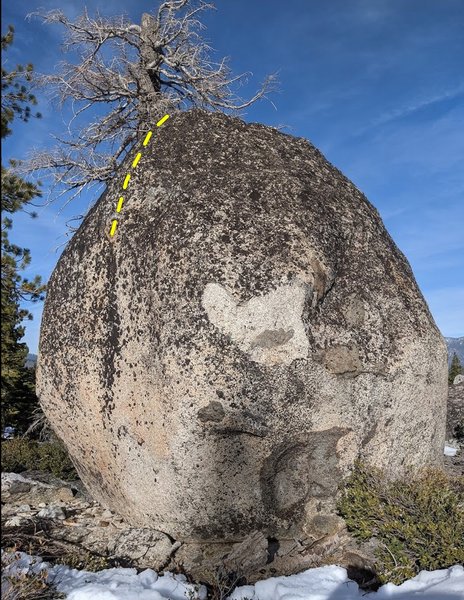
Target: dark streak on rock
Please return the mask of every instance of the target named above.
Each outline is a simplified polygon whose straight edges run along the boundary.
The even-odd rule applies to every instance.
[[[106,310],[103,316],[104,321],[108,326],[107,340],[103,340],[104,355],[102,363],[102,387],[104,391],[102,408],[101,408],[104,418],[103,425],[106,426],[105,421],[109,421],[110,417],[115,405],[113,386],[115,380],[116,368],[115,364],[121,348],[120,343],[120,320],[117,302],[117,295],[115,287],[115,283],[117,278],[117,262],[113,246],[108,246],[107,274],[108,288]]]

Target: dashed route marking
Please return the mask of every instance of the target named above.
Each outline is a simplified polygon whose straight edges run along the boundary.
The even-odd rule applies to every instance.
[[[113,237],[115,235],[118,223],[118,219],[113,219],[111,224],[110,233],[110,237]],[[123,190],[125,190],[128,188],[131,178],[131,173],[127,173],[122,186]],[[116,211],[119,215],[122,209],[124,201],[124,196],[120,196],[117,204]],[[138,152],[135,157],[132,163],[132,168],[136,168],[142,156],[142,152]],[[148,144],[154,132],[149,131],[146,135],[143,144],[145,148]],[[170,116],[167,114],[159,120],[156,124],[157,128],[163,125]]]
[[[129,172],[126,176],[126,177],[123,184],[123,189],[127,189],[128,185],[130,181],[131,175]]]

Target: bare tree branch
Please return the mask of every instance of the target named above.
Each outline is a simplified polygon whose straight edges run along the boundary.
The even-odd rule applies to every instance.
[[[61,62],[54,73],[37,77],[36,84],[49,90],[60,105],[71,104],[73,114],[67,128],[67,135],[56,139],[57,145],[51,150],[35,151],[28,162],[21,165],[22,172],[48,174],[61,193],[73,197],[89,185],[108,182],[134,143],[163,115],[197,106],[205,109],[238,112],[264,97],[275,87],[275,76],[268,77],[251,99],[243,100],[233,90],[246,82],[249,74],[232,76],[226,58],[216,62],[211,58],[212,50],[199,34],[204,27],[198,18],[202,12],[215,7],[203,0],[165,0],[154,14],[142,14],[141,24],[131,23],[126,16],[104,17],[98,14],[94,18],[85,10],[74,22],[60,10],[31,14],[38,16],[47,24],[61,24],[65,29],[63,49],[78,57],[77,61]]]

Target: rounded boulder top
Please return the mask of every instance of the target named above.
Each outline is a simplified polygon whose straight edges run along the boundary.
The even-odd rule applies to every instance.
[[[276,539],[311,533],[321,519],[321,505],[330,517],[340,481],[358,457],[396,474],[406,467],[439,464],[445,435],[447,380],[446,347],[415,281],[410,266],[385,229],[378,213],[362,193],[308,141],[222,114],[195,110],[174,115],[154,135],[131,177],[115,236],[107,236],[129,161],[93,207],[63,253],[50,281],[42,324],[38,371],[38,394],[46,415],[68,448],[83,481],[94,497],[138,526],[156,528],[180,540],[239,541],[256,530]]]

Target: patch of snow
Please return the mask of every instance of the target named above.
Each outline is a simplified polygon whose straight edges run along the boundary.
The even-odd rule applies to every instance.
[[[66,594],[66,600],[206,600],[207,591],[204,586],[196,586],[188,583],[186,576],[167,573],[159,575],[151,569],[147,569],[139,573],[133,568],[117,568],[107,569],[97,572],[80,571],[64,565],[56,565],[52,567],[37,557],[33,557],[21,552],[16,552],[16,559],[3,569],[4,576],[14,576],[30,571],[36,573],[47,568],[48,574],[47,581],[52,584],[60,592]],[[5,592],[6,581],[2,581],[2,592]]]
[[[460,565],[456,565],[447,569],[432,571],[422,571],[415,577],[405,582],[399,586],[389,583],[381,587],[376,594],[369,594],[366,599],[379,600],[384,600],[392,597],[398,600],[406,600],[416,598],[424,598],[424,600],[460,600],[464,599],[464,567]]]
[[[398,586],[390,583],[383,586],[376,592],[367,593],[360,590],[355,582],[349,580],[345,569],[337,566],[329,566],[311,569],[299,574],[286,577],[277,577],[258,582],[253,586],[242,586],[233,592],[228,600],[372,600],[384,600],[392,598],[396,600],[412,600],[416,598],[426,600],[464,600],[464,566],[457,565],[448,569],[433,571],[422,571],[415,577]]]
[[[19,482],[39,486],[37,487],[52,488],[55,486],[48,484],[44,483],[36,480],[24,477],[19,474],[11,472],[1,472],[1,478],[2,488],[5,484],[7,486],[12,484],[14,482]]]
[[[456,456],[457,452],[457,449],[451,446],[447,445],[445,445],[444,450],[444,455],[447,456],[453,457]]]
[[[15,432],[15,428],[10,426],[5,426],[2,433],[2,439],[8,440],[9,439],[13,439],[14,437]]]
[[[327,600],[359,600],[361,597],[358,586],[355,582],[348,579],[346,570],[341,567],[331,566],[310,569],[299,574],[283,577],[276,577],[260,581],[253,586],[245,586],[237,588],[230,596],[230,600]]]
[[[2,575],[9,576],[18,576],[22,574],[33,573],[38,573],[49,566],[47,563],[43,562],[42,558],[29,555],[23,552],[16,552],[13,559],[12,553],[6,552],[2,549],[1,553],[2,557]],[[7,566],[3,564],[4,560]]]
[[[58,591],[66,593],[68,600],[183,600],[190,599],[195,591],[194,586],[189,584],[184,576],[169,573],[159,576],[154,570],[147,569],[138,574],[136,569],[126,568],[118,568],[108,569],[95,573],[80,571],[63,566],[55,566],[49,572]],[[206,589],[201,595],[196,594],[192,597],[201,600],[206,599]]]
[[[428,572],[423,570],[415,577],[398,586],[391,584],[384,585],[376,592],[367,593],[359,589],[357,584],[349,579],[344,568],[336,566],[328,566],[310,569],[298,574],[286,577],[275,577],[237,588],[227,600],[387,600],[391,598],[395,600],[464,600],[464,566],[457,565],[446,569]],[[68,600],[206,600],[206,587],[189,584],[185,576],[168,573],[161,575],[150,569],[137,573],[137,569],[123,568],[106,569],[95,573],[73,569],[63,565],[50,566],[41,559],[18,552],[15,559],[3,571],[5,576],[30,572],[39,572],[44,569],[48,569],[48,580],[54,584],[59,591],[65,593]]]

